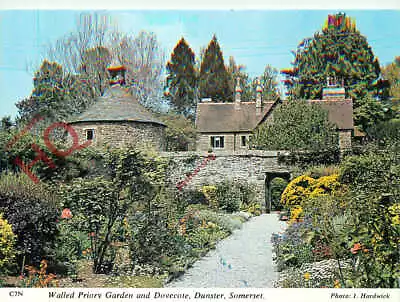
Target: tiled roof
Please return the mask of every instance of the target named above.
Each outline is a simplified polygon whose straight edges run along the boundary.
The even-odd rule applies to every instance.
[[[309,102],[321,105],[321,107],[328,111],[328,116],[329,120],[337,126],[339,130],[353,129],[354,126],[353,121],[353,103],[351,99],[331,99],[327,100],[312,100]]]
[[[134,121],[148,123],[154,123],[166,126],[158,120],[130,94],[124,89],[118,86],[107,89],[105,95],[97,98],[93,105],[89,107],[86,111],[70,120],[69,123],[89,122],[100,121]]]
[[[196,124],[197,130],[202,133],[221,132],[246,132],[254,130],[256,126],[260,123],[270,110],[275,102],[271,101],[272,102],[263,102],[261,113],[262,114],[256,115],[256,102],[241,102],[239,108],[237,109],[237,104],[233,103],[213,103],[209,102],[205,103],[198,103],[197,109]]]
[[[260,115],[256,115],[256,107],[255,102],[240,102],[240,109],[235,108],[235,103],[199,103],[197,107],[196,126],[198,131],[202,133],[229,132],[246,132],[253,131],[259,123],[261,123],[273,109],[276,102],[263,102],[262,110]],[[328,117],[331,122],[335,124],[339,130],[353,129],[353,108],[351,99],[331,99],[327,100],[309,100],[308,102],[316,104],[328,111]]]

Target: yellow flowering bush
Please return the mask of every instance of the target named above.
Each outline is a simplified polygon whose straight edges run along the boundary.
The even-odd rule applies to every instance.
[[[319,178],[318,178],[316,182],[314,182],[311,189],[313,190],[312,194],[316,194],[318,193],[313,193],[316,191],[321,194],[325,194],[334,192],[338,190],[341,186],[341,185],[338,179],[339,179],[339,174],[333,174],[328,176],[323,176]]]
[[[389,212],[391,215],[391,221],[393,226],[400,225],[400,203],[396,203],[388,208]]]
[[[297,205],[293,207],[292,206],[290,213],[290,221],[292,222],[296,221],[302,217],[303,211],[302,207]]]
[[[8,223],[6,219],[3,219],[3,215],[1,213],[0,215],[0,274],[5,272],[5,270],[6,266],[10,264],[15,257],[15,254],[14,245],[16,237],[13,232],[12,229],[11,225]]]
[[[218,208],[217,193],[217,189],[215,186],[211,186],[204,186],[202,187],[202,191],[208,202],[211,207],[216,209]]]
[[[310,187],[312,187],[315,182],[315,179],[310,177],[306,175],[301,175],[290,182],[282,194],[281,199],[281,204],[288,206],[300,205],[304,199],[308,198],[310,191]]]
[[[339,175],[337,174],[327,176],[323,176],[317,179],[311,177],[306,175],[302,175],[292,180],[288,185],[284,191],[281,198],[281,203],[287,206],[291,207],[296,205],[301,206],[305,200],[327,194],[331,194],[339,189],[341,186],[340,182],[338,181]]]

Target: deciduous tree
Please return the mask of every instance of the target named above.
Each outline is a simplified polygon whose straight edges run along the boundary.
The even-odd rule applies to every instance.
[[[328,113],[316,104],[310,104],[305,101],[289,101],[276,108],[273,115],[273,123],[264,123],[256,129],[252,142],[257,148],[268,150],[291,150],[295,151],[302,150],[307,151],[322,150],[326,150],[337,145],[337,135],[334,126],[328,120]]]

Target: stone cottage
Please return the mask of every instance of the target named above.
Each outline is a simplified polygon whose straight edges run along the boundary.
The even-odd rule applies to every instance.
[[[88,140],[92,141],[92,146],[99,147],[108,145],[114,147],[120,147],[130,145],[139,145],[150,146],[159,151],[165,151],[165,131],[166,125],[158,120],[145,108],[137,100],[124,85],[125,84],[124,77],[125,68],[121,66],[108,67],[111,77],[110,86],[103,96],[97,98],[93,105],[80,115],[72,119],[69,123],[76,131],[82,143]]]
[[[252,102],[241,102],[241,89],[238,83],[235,89],[235,101],[231,103],[214,103],[209,100],[204,100],[197,105],[196,120],[196,126],[198,134],[196,146],[196,151],[207,151],[212,149],[214,151],[237,151],[249,149],[248,142],[250,136],[257,126],[265,122],[271,124],[274,110],[281,102],[280,99],[265,101],[261,99],[262,90],[259,84],[256,89],[256,100]],[[351,99],[345,99],[345,89],[328,79],[328,85],[323,90],[323,96],[322,100],[310,100],[307,102],[317,104],[328,111],[328,117],[331,122],[336,125],[339,133],[339,148],[343,151],[351,147],[351,140],[353,128],[353,104]]]

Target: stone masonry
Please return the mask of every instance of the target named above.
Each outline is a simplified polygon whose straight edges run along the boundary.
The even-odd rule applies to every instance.
[[[275,151],[246,150],[244,151],[218,151],[214,152],[215,160],[209,160],[191,179],[183,189],[199,189],[203,185],[207,185],[220,183],[226,180],[247,183],[255,186],[258,200],[265,210],[266,204],[266,190],[267,186],[266,182],[267,178],[267,174],[280,173],[290,173],[289,168],[278,163],[278,156],[279,152]],[[161,152],[162,157],[170,159],[170,163],[168,167],[167,178],[170,186],[175,187],[176,184],[185,179],[186,176],[194,172],[196,168],[200,166],[203,161],[209,154],[206,152]]]
[[[86,141],[86,130],[93,129],[94,131],[93,147],[100,147],[105,145],[109,145],[113,147],[121,147],[125,145],[134,145],[138,146],[141,145],[150,146],[159,151],[165,150],[165,134],[164,136],[165,127],[156,124],[131,121],[125,122],[82,122],[71,124],[77,133],[81,144]]]

